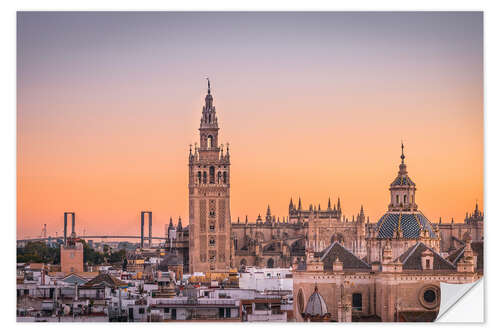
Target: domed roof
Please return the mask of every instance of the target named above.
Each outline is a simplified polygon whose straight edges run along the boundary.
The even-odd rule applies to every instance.
[[[327,314],[328,313],[326,304],[323,298],[319,293],[317,287],[316,285],[313,293],[309,298],[305,311],[305,315],[314,316],[323,316]]]
[[[410,177],[406,174],[402,175],[398,175],[395,179],[391,184],[390,186],[413,186],[417,185],[410,179]]]
[[[394,211],[390,211],[382,216],[377,223],[377,238],[391,239],[398,230],[401,232],[400,237],[403,238],[414,239],[423,236],[423,230],[428,230],[430,238],[438,238],[431,223],[420,211],[407,212],[401,211],[400,212]]]

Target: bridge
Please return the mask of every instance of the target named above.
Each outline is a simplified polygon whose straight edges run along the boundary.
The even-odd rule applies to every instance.
[[[83,239],[141,239],[141,236],[127,235],[90,235],[88,236],[78,236],[78,238]],[[64,240],[64,236],[51,237],[49,236],[50,237],[40,238],[39,238],[18,239],[17,242],[42,241],[56,240],[59,239]],[[163,240],[167,240],[167,238],[165,237],[154,237],[154,236],[150,238],[152,239]],[[149,240],[149,237],[143,237],[144,240]]]
[[[144,240],[149,240],[149,246],[151,249],[151,243],[153,239],[162,240],[167,240],[167,237],[152,237],[152,212],[148,211],[141,211],[141,222],[140,226],[141,234],[139,235],[91,235],[79,236],[76,238],[85,239],[140,239],[140,247],[143,248],[144,246]],[[75,228],[75,212],[64,212],[64,232],[63,236],[50,237],[46,237],[23,239],[18,239],[16,243],[21,243],[26,242],[56,240],[61,239],[65,244],[67,240],[68,224],[68,217],[72,218],[71,219],[71,237],[76,237]],[[145,217],[149,218],[148,224],[149,226],[149,236],[144,236],[144,231]]]

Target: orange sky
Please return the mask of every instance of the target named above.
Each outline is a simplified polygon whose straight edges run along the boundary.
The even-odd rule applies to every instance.
[[[231,143],[231,214],[234,221],[247,215],[253,220],[270,204],[273,215],[286,216],[290,197],[326,208],[328,197],[341,197],[343,210],[349,218],[358,213],[361,203],[373,223],[383,214],[389,202],[388,186],[398,172],[401,139],[405,141],[408,173],[417,185],[416,203],[428,218],[461,221],[477,201],[483,207],[483,104],[482,17],[411,17],[390,22],[395,16],[345,19],[306,15],[298,28],[293,18],[250,15],[238,19],[228,13],[220,21],[233,29],[223,36],[214,28],[209,41],[190,26],[214,22],[212,17],[197,16],[140,18],[132,15],[105,17],[18,16],[18,238],[39,236],[44,222],[50,235],[62,234],[64,211],[76,211],[77,233],[96,234],[140,234],[140,210],[153,211],[154,235],[161,235],[170,216],[187,221],[188,196],[187,183],[189,144],[197,141],[201,108],[206,90],[204,76],[210,73],[219,122],[221,142]],[[183,30],[182,40],[172,30]],[[392,29],[390,24],[400,24],[400,29]]]

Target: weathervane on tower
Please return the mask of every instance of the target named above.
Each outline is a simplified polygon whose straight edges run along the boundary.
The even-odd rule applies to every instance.
[[[402,153],[401,157],[402,161],[402,164],[404,164],[405,155],[404,154],[404,147],[403,140],[401,140],[401,145]]]

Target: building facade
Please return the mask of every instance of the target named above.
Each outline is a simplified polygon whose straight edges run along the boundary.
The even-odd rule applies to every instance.
[[[433,225],[417,207],[415,199],[416,185],[407,174],[403,146],[398,175],[390,186],[390,201],[387,212],[380,218],[376,225],[367,228],[366,247],[367,254],[364,258],[337,241],[333,241],[327,249],[319,252],[312,245],[307,246],[305,260],[295,263],[293,269],[294,297],[294,316],[297,321],[336,321],[340,322],[361,321],[433,321],[439,312],[440,296],[440,283],[471,283],[482,276],[483,263],[482,243],[471,243],[471,237],[466,237],[462,247],[447,257],[440,251],[441,237],[439,226]]]
[[[83,246],[81,242],[76,242],[74,237],[70,237],[72,238],[68,238],[66,244],[61,245],[60,249],[61,267],[61,272],[68,273],[66,274],[84,272],[83,257]]]

